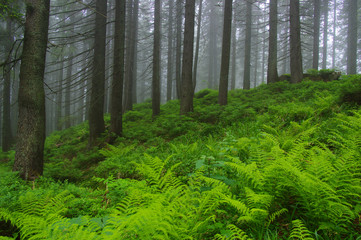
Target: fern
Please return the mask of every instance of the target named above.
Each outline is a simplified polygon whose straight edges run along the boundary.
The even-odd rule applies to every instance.
[[[219,234],[215,235],[214,239],[217,240],[252,240],[252,239],[248,237],[248,236],[243,230],[232,224],[231,224],[226,227],[230,230],[229,234],[223,236]]]
[[[304,225],[302,221],[298,219],[293,221],[292,222],[293,227],[291,232],[290,235],[289,239],[295,240],[293,239],[304,240],[313,240],[309,231]]]

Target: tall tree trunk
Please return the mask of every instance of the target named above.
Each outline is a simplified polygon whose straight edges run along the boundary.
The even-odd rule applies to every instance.
[[[219,92],[218,103],[221,105],[227,105],[228,85],[229,68],[230,54],[231,37],[232,9],[232,0],[225,0],[224,17],[223,35],[222,46],[222,51],[221,70],[220,75]]]
[[[4,75],[3,98],[3,106],[2,137],[2,151],[6,152],[10,150],[13,143],[13,138],[11,128],[11,97],[10,93],[11,89],[10,87],[11,83],[11,74],[12,68],[10,63],[12,59],[11,54],[11,50],[13,43],[12,28],[12,24],[9,18],[7,21],[7,36],[6,49],[5,53],[8,54],[7,63],[4,69]]]
[[[59,64],[60,64],[58,71],[58,76],[57,74],[58,82],[58,89],[56,93],[56,103],[55,120],[55,126],[57,131],[62,130],[62,120],[61,122],[62,114],[62,90],[63,72],[64,62],[62,59]]]
[[[138,16],[139,2],[138,0],[134,0],[129,3],[133,3],[130,8],[129,12],[128,19],[128,28],[129,28],[128,32],[127,49],[126,48],[127,53],[125,78],[124,107],[124,112],[132,110],[133,104],[133,100],[134,76],[135,57],[136,43],[136,37],[137,31],[134,23],[138,21]]]
[[[291,79],[291,83],[297,83],[302,81],[303,76],[302,55],[301,50],[300,27],[299,3],[299,1],[297,0],[290,0],[290,59]]]
[[[313,31],[313,61],[312,68],[318,70],[319,58],[319,48],[320,28],[320,0],[314,0],[314,12]]]
[[[70,96],[72,77],[72,72],[73,58],[73,54],[71,53],[69,53],[68,59],[66,79],[65,86],[65,98],[64,105],[65,111],[64,115],[65,121],[65,129],[70,128],[71,126],[71,110],[70,112],[71,104]]]
[[[277,44],[278,22],[278,15],[277,17],[278,11],[277,13],[278,5],[277,0],[270,0],[270,9],[269,20],[270,24],[269,33],[269,47],[268,62],[267,79],[267,83],[272,83],[277,81],[278,79],[277,60],[278,62],[277,55]]]
[[[124,71],[124,62],[125,40],[125,27],[126,5],[126,0],[116,0],[115,13],[114,48],[113,78],[111,92],[111,115],[110,128],[111,132],[117,135],[117,136],[121,136],[122,132],[122,109],[123,93]]]
[[[209,44],[208,48],[209,54],[208,59],[209,57],[208,76],[208,88],[213,89],[217,88],[216,87],[217,77],[217,47],[217,21],[216,16],[217,18],[216,12],[216,8],[212,3],[211,6],[210,19],[209,28],[210,26],[209,33]]]
[[[251,63],[250,65],[251,59],[251,41],[252,13],[252,2],[247,0],[246,5],[246,27],[245,46],[245,51],[244,70],[243,89],[250,89],[250,71]]]
[[[104,116],[104,107],[105,73],[105,56],[106,34],[106,27],[107,5],[107,0],[96,0],[95,34],[94,49],[93,67],[93,71],[91,93],[90,105],[89,114],[89,129],[90,133],[89,144],[91,146],[95,146],[97,142],[96,139],[105,131]]]
[[[193,87],[192,77],[193,57],[193,48],[194,36],[195,0],[186,0],[185,13],[185,24],[184,37],[183,50],[182,73],[182,80],[180,106],[180,114],[184,114],[193,111],[193,94],[194,96]]]
[[[161,5],[160,0],[155,0],[154,24],[154,34],[153,55],[153,66],[152,87],[152,106],[153,116],[156,116],[160,114],[160,60],[160,55],[161,29],[160,31],[161,23],[161,15],[160,17],[161,11]]]
[[[176,50],[176,86],[177,98],[180,99],[181,97],[181,90],[182,82],[181,73],[182,65],[181,67],[182,62],[181,55],[182,51],[181,47],[182,43],[181,44],[182,38],[182,0],[176,0]]]
[[[46,52],[48,37],[49,12],[50,0],[26,0],[26,17],[24,38],[22,58],[20,74],[19,97],[19,119],[22,119],[18,123],[17,142],[14,166],[12,170],[18,171],[21,177],[26,180],[31,180],[43,174],[43,155],[45,136],[45,107],[44,76]]]
[[[336,55],[336,30],[337,14],[337,2],[338,1],[334,0],[334,7],[333,12],[334,16],[333,21],[333,36],[332,53],[332,69],[335,69],[335,65],[336,65],[335,61]]]
[[[328,40],[328,0],[324,0],[323,2],[324,18],[323,38],[323,53],[322,68],[325,69],[327,68],[327,58]]]
[[[348,0],[348,33],[347,37],[348,41],[347,46],[347,74],[356,74],[357,70],[357,12],[358,8],[357,4],[357,0]]]
[[[198,63],[199,53],[200,37],[200,33],[202,16],[202,12],[203,0],[200,0],[199,5],[199,9],[197,21],[197,33],[196,46],[194,62],[193,73],[193,90],[194,92],[196,87],[197,81],[197,75]]]
[[[168,23],[169,24],[168,29],[168,47],[167,66],[167,99],[165,100],[170,101],[172,98],[172,93],[173,73],[173,53],[174,49],[173,48],[173,16],[174,0],[170,0],[169,2],[169,6]]]
[[[234,20],[233,19],[233,23],[232,38],[232,60],[231,83],[230,89],[233,90],[235,89],[236,79],[236,55],[237,51],[236,36],[237,29],[235,26],[236,21]]]

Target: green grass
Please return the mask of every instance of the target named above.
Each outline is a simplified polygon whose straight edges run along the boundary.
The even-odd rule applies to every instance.
[[[360,239],[361,231],[360,219],[361,209],[361,111],[358,97],[361,93],[361,75],[343,76],[341,80],[326,83],[306,81],[299,84],[291,84],[284,82],[261,86],[251,90],[236,90],[229,92],[228,106],[218,106],[216,91],[205,89],[195,94],[194,111],[184,116],[179,116],[179,103],[176,99],[162,106],[160,117],[152,118],[150,101],[135,105],[134,110],[124,114],[124,136],[116,140],[114,145],[106,145],[107,133],[103,137],[104,144],[94,149],[87,148],[88,128],[86,123],[53,134],[46,139],[44,176],[33,182],[25,183],[10,171],[14,156],[13,152],[9,154],[1,153],[2,162],[0,166],[0,235],[13,239],[19,236],[24,239],[242,239]],[[105,116],[107,128],[109,124],[109,116]]]

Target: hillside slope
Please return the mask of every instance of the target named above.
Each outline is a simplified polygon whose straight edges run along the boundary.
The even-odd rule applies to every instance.
[[[31,183],[25,183],[8,170],[12,163],[13,155],[2,154],[11,161],[1,163],[0,196],[0,235],[14,239],[17,232],[24,239],[268,239],[358,239],[361,234],[360,218],[361,208],[361,139],[361,76],[344,76],[340,81],[324,82],[305,81],[299,84],[291,84],[284,82],[261,86],[251,90],[230,91],[228,105],[222,107],[217,104],[217,91],[205,89],[195,94],[194,112],[184,116],[179,116],[179,103],[176,99],[162,106],[160,116],[153,120],[150,102],[135,105],[134,110],[124,115],[124,136],[111,145],[106,143],[108,136],[104,134],[104,144],[94,149],[87,149],[88,130],[86,123],[53,134],[47,139],[45,154],[46,159],[44,176]],[[104,117],[109,123],[109,116]]]

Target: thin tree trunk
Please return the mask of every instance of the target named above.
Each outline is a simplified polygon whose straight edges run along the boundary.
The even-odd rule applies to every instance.
[[[111,104],[111,114],[110,131],[120,137],[122,133],[122,109],[123,93],[124,71],[124,62],[125,40],[125,27],[126,5],[126,0],[117,0],[116,3],[115,17],[114,48],[113,79],[112,83]]]
[[[168,29],[168,48],[167,67],[167,99],[165,100],[170,101],[172,98],[172,93],[173,73],[173,50],[174,52],[173,45],[173,16],[174,0],[170,0],[169,2],[169,6],[168,23],[169,24]]]
[[[324,12],[324,21],[323,38],[323,55],[322,68],[325,69],[327,68],[327,59],[328,39],[328,0],[324,0],[323,4]]]
[[[160,114],[160,64],[161,58],[160,60],[160,55],[161,29],[160,31],[161,23],[161,5],[160,0],[155,0],[154,24],[154,34],[153,55],[153,66],[152,87],[152,108],[153,116],[156,116]]]
[[[8,56],[7,60],[7,64],[4,69],[4,75],[3,98],[3,106],[2,137],[2,151],[6,152],[10,150],[13,143],[13,138],[11,128],[11,94],[10,96],[11,88],[10,89],[11,81],[11,70],[12,72],[11,63],[10,63],[12,59],[11,54],[11,48],[13,44],[12,28],[12,24],[9,18],[7,21],[7,34],[6,51],[5,51]]]
[[[235,89],[236,79],[236,56],[237,51],[236,36],[237,28],[234,26],[232,31],[232,64],[231,81],[231,85],[230,89],[233,90]],[[234,25],[236,21],[233,21],[233,25]]]
[[[184,114],[193,111],[193,94],[194,96],[193,87],[192,77],[193,57],[194,28],[195,8],[195,0],[186,0],[185,13],[185,24],[183,50],[182,73],[182,84],[180,104],[180,114]]]
[[[336,30],[337,14],[337,2],[338,1],[334,0],[334,7],[333,12],[334,16],[333,23],[333,36],[332,53],[332,69],[335,69],[336,48]]]
[[[176,0],[176,29],[176,78],[176,86],[177,98],[180,99],[181,97],[181,90],[182,82],[181,73],[182,65],[181,67],[182,61],[181,57],[182,49],[181,51],[182,31],[182,0]]]
[[[252,16],[252,2],[247,0],[246,5],[246,27],[245,46],[245,51],[244,70],[243,89],[250,89],[250,71],[251,63],[250,65],[251,55],[251,36]]]
[[[70,94],[71,89],[72,71],[73,59],[73,55],[71,52],[68,57],[68,61],[66,78],[65,89],[65,99],[64,103],[65,107],[65,111],[64,115],[65,121],[65,129],[70,128],[71,126],[71,113],[70,109],[71,105]]]
[[[197,74],[199,53],[200,37],[201,22],[202,16],[202,12],[203,0],[200,0],[199,7],[199,9],[197,21],[197,33],[196,46],[194,63],[193,72],[193,90],[194,92],[196,87],[197,81]]]
[[[357,8],[358,10],[357,1],[355,0],[349,0],[348,3],[348,33],[347,37],[348,41],[347,48],[347,74],[356,74],[357,70]]]
[[[320,0],[314,0],[314,13],[313,32],[313,61],[312,68],[318,70],[319,58],[319,47],[320,29]]]
[[[218,103],[221,105],[227,105],[228,85],[229,68],[230,54],[231,36],[232,14],[232,0],[225,0],[224,17],[223,35],[222,46],[222,53],[221,68],[220,77],[219,92]]]
[[[97,0],[96,3],[95,35],[94,47],[93,72],[91,92],[90,106],[89,113],[89,129],[90,133],[89,144],[91,146],[95,146],[97,142],[97,138],[105,131],[104,116],[104,99],[105,77],[105,56],[106,34],[106,26],[107,4],[107,0]]]
[[[269,35],[269,45],[268,64],[267,79],[267,83],[272,83],[277,81],[278,79],[277,60],[278,62],[277,55],[277,44],[278,22],[278,15],[277,17],[278,11],[277,13],[278,5],[277,0],[270,0],[270,9],[269,20],[270,24]]]
[[[62,120],[61,122],[62,114],[62,87],[63,75],[63,71],[64,63],[62,59],[60,62],[60,66],[58,72],[58,89],[56,95],[56,107],[55,118],[55,122],[56,130],[62,130]]]
[[[19,97],[19,119],[22,119],[18,123],[17,142],[14,166],[12,170],[18,171],[21,177],[26,180],[31,180],[43,174],[43,155],[45,136],[45,105],[44,78],[45,63],[48,34],[50,0],[35,0],[29,1],[25,1],[27,6],[24,39],[20,74]]]
[[[302,55],[301,50],[300,27],[299,3],[299,1],[297,0],[290,0],[290,59],[291,79],[291,83],[297,83],[302,81],[303,76]]]

